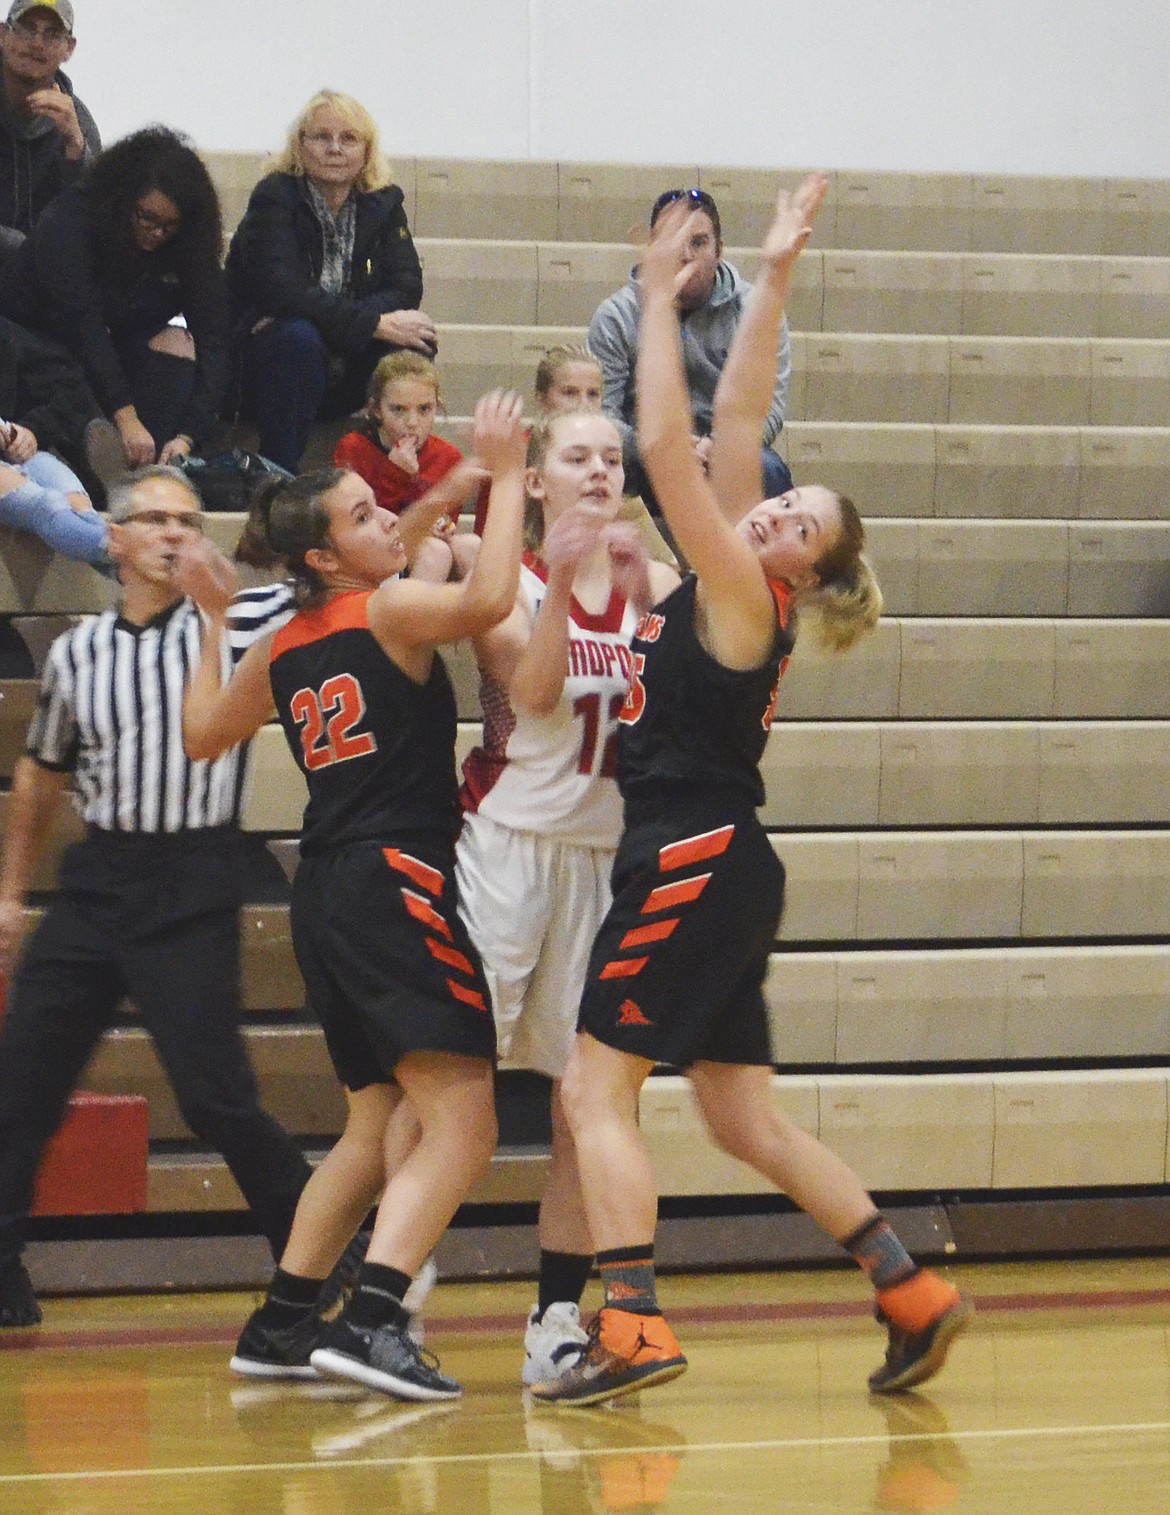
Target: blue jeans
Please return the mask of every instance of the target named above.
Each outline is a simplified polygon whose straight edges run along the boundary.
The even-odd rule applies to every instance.
[[[372,341],[363,353],[341,356],[332,352],[311,320],[299,318],[276,318],[248,337],[243,353],[243,409],[257,424],[259,453],[295,474],[316,419],[345,415],[364,405],[368,381],[378,360],[393,348]]]
[[[82,483],[65,464],[51,454],[39,451],[27,464],[11,465],[28,481],[0,498],[0,525],[12,526],[39,536],[52,549],[71,559],[87,563],[101,570],[109,570],[111,565],[106,553],[107,521],[95,511],[77,512],[70,504],[67,494],[85,494]]]
[[[784,459],[769,447],[762,447],[761,452],[761,465],[763,492],[762,499],[771,499],[782,495],[793,488],[792,476]],[[652,515],[661,517],[661,511],[639,458],[627,464],[624,489],[626,493],[640,495]]]

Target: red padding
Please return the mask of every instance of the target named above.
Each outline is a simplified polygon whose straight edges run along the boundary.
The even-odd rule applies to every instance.
[[[147,1198],[148,1108],[146,1098],[136,1095],[108,1095],[79,1092],[72,1097],[62,1124],[46,1148],[38,1174],[31,1213],[37,1215],[119,1214],[145,1211]],[[0,974],[0,1027],[6,1006],[6,978]]]
[[[32,1210],[33,1215],[71,1215],[128,1213],[145,1211],[147,1195],[148,1119],[147,1101],[143,1096],[78,1093],[72,1097],[65,1119],[45,1151],[37,1179]]]

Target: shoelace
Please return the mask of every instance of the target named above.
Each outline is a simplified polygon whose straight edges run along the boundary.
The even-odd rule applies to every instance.
[[[442,1374],[439,1360],[435,1354],[424,1347],[419,1346],[409,1334],[404,1333],[404,1341],[408,1343],[413,1357],[421,1365],[433,1373]]]

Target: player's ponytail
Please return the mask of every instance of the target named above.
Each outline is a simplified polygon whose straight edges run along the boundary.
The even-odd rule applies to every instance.
[[[872,568],[864,555],[865,533],[857,508],[849,497],[835,492],[842,529],[833,545],[815,565],[819,580],[818,588],[800,597],[799,610],[802,627],[810,629],[814,639],[823,650],[833,653],[845,653],[876,628],[883,609],[883,595]]]
[[[526,454],[526,470],[538,472],[542,469],[557,423],[562,413],[551,413],[537,419],[530,430]],[[523,539],[524,549],[537,553],[543,541],[545,525],[542,504],[526,492]]]
[[[318,573],[306,563],[307,552],[328,546],[329,517],[324,497],[346,477],[347,470],[327,467],[289,479],[272,478],[257,489],[235,556],[239,561],[262,567],[281,566],[293,580],[296,603],[303,608],[321,600],[327,588]]]

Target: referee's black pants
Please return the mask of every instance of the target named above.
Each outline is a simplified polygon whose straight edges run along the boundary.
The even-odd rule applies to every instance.
[[[298,1200],[310,1171],[302,1154],[276,1121],[264,1112],[238,1024],[239,926],[234,832],[219,830],[173,838],[93,835],[70,852],[62,869],[62,892],[31,938],[9,988],[7,1014],[0,1044],[0,1259],[20,1252],[40,1159],[91,1054],[125,996],[134,1001],[154,1041],[185,1120],[199,1139],[221,1152],[277,1259],[284,1251]]]

